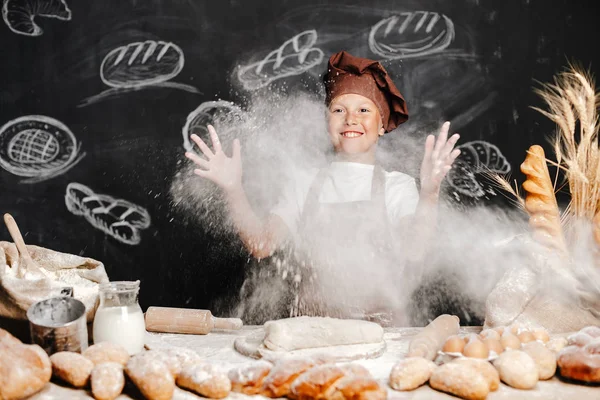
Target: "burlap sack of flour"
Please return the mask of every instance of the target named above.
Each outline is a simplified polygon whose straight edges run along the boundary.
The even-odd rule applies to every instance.
[[[21,278],[17,276],[16,271],[19,267],[19,254],[16,247],[13,243],[0,241],[0,317],[25,320],[28,308],[35,302],[60,295],[62,289],[66,287],[73,288],[74,297],[85,304],[88,322],[92,321],[97,307],[99,283],[109,282],[103,263],[92,259],[59,252],[32,245],[27,246],[32,258],[42,270],[43,274],[34,276],[27,274]]]
[[[600,271],[596,268],[589,268],[561,263],[559,259],[536,255],[523,265],[516,265],[508,270],[487,298],[486,305],[486,315],[484,328],[509,325],[513,323],[518,323],[526,327],[544,327],[551,333],[560,333],[577,331],[585,326],[600,325]]]

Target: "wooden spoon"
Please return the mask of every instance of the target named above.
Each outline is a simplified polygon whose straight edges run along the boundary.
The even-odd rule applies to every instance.
[[[6,213],[4,216],[4,221],[20,255],[20,259],[16,273],[18,277],[23,278],[27,272],[29,272],[37,275],[42,274],[47,276],[33,260],[26,246],[20,231],[14,219],[10,214]]]

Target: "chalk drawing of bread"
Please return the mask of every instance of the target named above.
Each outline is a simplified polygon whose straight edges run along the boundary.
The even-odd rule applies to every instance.
[[[208,133],[207,126],[209,124],[214,125],[218,132],[223,133],[221,127],[226,128],[231,125],[242,120],[243,116],[243,110],[238,106],[231,102],[221,100],[205,102],[201,104],[187,116],[185,124],[182,129],[182,133],[184,142],[184,148],[188,151],[193,151],[193,146],[189,139],[192,134],[196,134],[201,137],[206,137]]]
[[[255,90],[265,86],[278,79],[289,76],[298,75],[321,63],[324,53],[318,48],[313,47],[317,40],[317,34],[316,30],[308,30],[298,34],[285,42],[277,49],[271,52],[264,58],[258,62],[253,63],[240,67],[237,74],[238,78],[246,90]]]
[[[27,36],[40,36],[43,32],[42,28],[35,23],[34,19],[38,16],[52,18],[67,21],[71,19],[71,12],[64,0],[4,0],[2,11],[3,18],[8,27],[15,33]]]
[[[122,199],[116,199],[110,196],[102,194],[97,194],[85,185],[72,182],[67,187],[65,197],[65,203],[68,210],[75,215],[83,216],[91,225],[123,243],[133,245],[139,244],[141,240],[140,230],[150,227],[150,216],[144,208]]]
[[[56,175],[70,166],[75,160],[79,151],[79,146],[75,137],[68,127],[59,121],[51,117],[36,115],[28,115],[10,121],[0,128],[0,167],[15,175],[29,177],[52,176]]]
[[[447,16],[434,12],[420,11],[404,12],[386,18],[380,21],[371,28],[368,41],[371,51],[376,54],[387,59],[406,58],[415,58],[438,52],[445,49],[452,43],[455,34],[453,22]]]
[[[170,42],[156,41],[149,40],[144,42],[135,42],[113,49],[104,58],[100,68],[100,75],[102,80],[106,85],[116,88],[131,88],[149,85],[167,81],[179,74],[184,65],[184,55],[182,50],[176,45]]]

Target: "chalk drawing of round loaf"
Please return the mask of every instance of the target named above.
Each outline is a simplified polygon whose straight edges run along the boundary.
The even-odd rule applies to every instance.
[[[15,175],[32,178],[22,182],[26,183],[33,183],[48,179],[61,174],[74,166],[84,156],[79,154],[80,146],[70,129],[61,122],[48,116],[28,115],[9,121],[0,128],[0,166],[7,171]]]
[[[386,18],[380,21],[371,28],[368,41],[370,50],[374,53],[386,59],[403,59],[420,57],[442,51],[450,45],[454,39],[455,33],[453,22],[447,16],[434,12],[420,11],[404,12]]]
[[[223,133],[221,127],[225,128],[236,122],[239,122],[243,117],[243,110],[238,106],[231,102],[222,100],[214,101],[204,102],[187,116],[186,122],[182,129],[182,133],[185,151],[193,151],[193,146],[190,142],[190,135],[195,134],[201,137],[206,137],[208,133],[207,126],[209,124],[214,125],[218,132]]]
[[[184,65],[184,55],[182,50],[175,44],[168,42],[148,40],[144,42],[135,42],[114,49],[105,56],[100,68],[100,75],[102,80],[106,85],[116,88],[132,88],[165,82],[178,75]]]
[[[448,174],[448,181],[451,187],[461,194],[475,198],[483,196],[485,192],[481,184],[476,178],[476,174],[488,172],[494,172],[500,174],[508,174],[511,170],[511,166],[497,146],[481,140],[466,143],[457,147],[461,152],[455,164]]]
[[[64,0],[3,0],[2,14],[3,18],[8,27],[15,33],[27,36],[39,36],[43,34],[42,28],[35,23],[34,19],[38,16],[58,19],[65,21],[71,20],[71,12]]]
[[[108,195],[101,194],[97,194],[87,186],[73,182],[67,186],[65,197],[65,203],[68,210],[74,214],[82,216],[93,226],[109,235],[119,241],[126,244],[135,245],[139,244],[141,240],[140,231],[149,227],[151,222],[149,213],[144,208],[122,199],[116,199]]]
[[[238,69],[237,74],[238,79],[246,90],[255,90],[265,86],[276,80],[286,77],[301,74],[315,66],[320,64],[323,58],[324,54],[321,49],[313,47],[317,40],[317,34],[316,30],[308,30],[298,34],[285,42],[277,49],[271,52],[260,61],[243,66]]]

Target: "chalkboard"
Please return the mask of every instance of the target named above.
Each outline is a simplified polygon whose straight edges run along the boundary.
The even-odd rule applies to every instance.
[[[245,145],[252,149],[252,139],[261,137],[263,147],[270,143],[257,131],[271,120],[285,132],[285,122],[306,123],[323,93],[319,83],[329,55],[340,50],[382,61],[408,101],[411,121],[382,140],[381,149],[392,149],[405,135],[436,127],[446,118],[462,136],[460,144],[470,166],[482,164],[501,173],[511,173],[519,179],[518,167],[531,143],[544,145],[554,126],[529,106],[543,106],[532,90],[537,81],[548,82],[572,60],[596,72],[600,62],[600,52],[594,44],[596,16],[592,1],[510,0],[404,0],[344,1],[232,0],[114,0],[92,1],[54,0],[3,0],[3,22],[0,28],[0,162],[0,212],[11,212],[20,226],[27,243],[102,260],[111,280],[141,280],[140,301],[144,309],[150,305],[208,308],[227,313],[240,290],[249,256],[231,231],[211,228],[219,220],[218,207],[202,207],[211,195],[186,208],[174,194],[174,182],[189,171],[183,153],[189,143],[184,134],[213,117],[234,118],[250,109],[254,99],[279,94],[254,109],[265,113],[259,125],[246,122]],[[500,197],[484,184],[454,177],[447,188],[467,204],[493,203]],[[309,111],[295,109],[295,118],[276,120],[287,95],[305,94],[293,104],[305,102]],[[418,157],[407,163],[391,156],[390,165],[417,175]],[[248,168],[257,174],[261,166],[272,167],[268,160]],[[0,240],[11,240],[6,230],[0,229]],[[262,199],[265,210],[271,199],[270,195]],[[214,212],[211,218],[199,217],[203,212]]]

